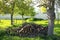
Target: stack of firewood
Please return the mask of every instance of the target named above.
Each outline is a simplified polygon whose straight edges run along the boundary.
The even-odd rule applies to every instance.
[[[47,33],[47,31],[48,27],[44,27],[40,25],[32,23],[24,23],[23,22],[22,27],[12,29],[8,30],[8,33],[12,31],[13,32],[18,35],[21,36],[28,35],[26,36],[31,35],[35,35],[42,34],[46,35]]]

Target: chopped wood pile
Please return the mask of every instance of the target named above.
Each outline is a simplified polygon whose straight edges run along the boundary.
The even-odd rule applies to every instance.
[[[47,35],[47,31],[48,27],[44,27],[41,25],[36,24],[32,23],[24,23],[23,22],[22,27],[17,28],[7,29],[7,32],[8,34],[13,33],[15,35],[24,36],[28,36],[31,35],[29,36],[33,35],[35,35],[33,36],[44,34],[42,35]]]

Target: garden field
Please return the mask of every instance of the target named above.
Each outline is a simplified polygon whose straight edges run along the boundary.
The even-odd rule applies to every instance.
[[[54,36],[53,37],[43,36],[32,37],[28,38],[30,37],[23,37],[15,36],[11,36],[5,35],[5,31],[4,33],[5,29],[4,31],[3,29],[10,27],[8,26],[11,26],[10,22],[11,24],[10,20],[1,20],[0,25],[0,40],[60,40],[60,24],[59,26],[60,22],[60,20],[58,25],[56,19],[55,22],[54,32]],[[39,21],[33,21],[34,23],[44,25],[42,26],[47,26],[48,22],[47,20],[43,20]],[[18,25],[22,24],[22,20],[14,20],[14,24]],[[27,22],[28,22],[28,21],[27,20]],[[2,29],[3,30],[1,30],[1,29]]]

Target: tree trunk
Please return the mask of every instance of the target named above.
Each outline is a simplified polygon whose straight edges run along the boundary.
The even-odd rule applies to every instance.
[[[24,20],[23,14],[22,16],[22,20]]]
[[[24,17],[22,12],[22,23],[24,23]]]
[[[11,15],[11,25],[13,25],[13,12]]]
[[[13,2],[12,7],[11,18],[11,25],[15,24],[13,22],[13,16],[14,12],[15,2]]]
[[[54,31],[53,33],[54,29],[54,20],[50,20],[52,19],[48,20],[49,24],[48,22],[48,35],[53,35]]]
[[[55,0],[50,0],[50,4],[51,4],[48,10],[47,16],[48,14],[48,36],[52,36],[53,35],[54,27],[54,23],[55,17],[54,8],[54,4]]]
[[[48,14],[48,35],[53,35],[54,26],[55,14],[53,10],[49,10],[47,16]]]
[[[52,10],[52,13],[50,9],[50,12],[48,14],[48,35],[52,35],[53,34],[54,26],[55,14]]]

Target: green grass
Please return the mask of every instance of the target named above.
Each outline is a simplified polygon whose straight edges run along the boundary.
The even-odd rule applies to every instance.
[[[4,36],[2,40],[45,40],[43,38],[37,37],[32,38],[26,37],[21,37],[15,36],[11,36],[7,37],[9,36]]]
[[[0,40],[60,40],[60,25],[56,23],[58,22],[56,21],[55,21],[54,34],[54,36],[50,37],[46,36],[42,36],[32,37],[24,37],[14,36],[10,36],[6,35],[5,30],[0,30]],[[1,20],[0,25],[0,29],[4,29],[9,27],[10,25],[11,27],[10,20]],[[48,23],[48,21],[47,20],[43,20],[41,21],[33,21],[34,23],[44,25],[42,26],[46,26]],[[14,20],[14,24],[22,24],[22,20],[16,20],[18,21]],[[60,24],[60,21],[59,22]]]
[[[11,21],[9,20],[1,20],[0,24],[0,28],[8,28],[6,27],[11,26]],[[41,21],[33,21],[34,23],[39,24],[44,24],[42,25],[48,24],[48,21],[47,20],[43,20]],[[14,24],[22,24],[23,21],[21,20],[14,20]],[[26,20],[27,22],[31,22],[32,21]],[[57,24],[57,21],[55,21],[55,24]],[[60,22],[59,21],[59,23],[60,23]]]
[[[0,29],[4,29],[9,27],[10,25],[11,27],[11,21],[9,20],[1,20],[0,25]],[[14,24],[22,24],[22,20],[14,20]]]

